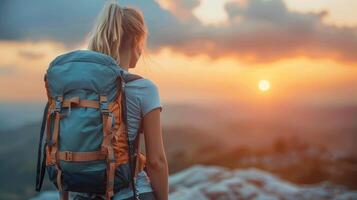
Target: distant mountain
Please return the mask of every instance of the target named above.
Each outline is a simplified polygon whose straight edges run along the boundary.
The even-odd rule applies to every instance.
[[[257,200],[323,200],[327,199],[332,200],[348,200],[357,199],[357,191],[350,191],[342,187],[331,184],[326,182],[318,185],[297,185],[284,181],[273,175],[267,172],[256,169],[234,170],[231,171],[225,168],[212,166],[206,166],[196,165],[170,176],[169,180],[170,184],[170,200]],[[57,200],[59,194],[54,191],[48,191],[42,193],[38,196],[29,200]]]
[[[37,150],[40,126],[39,123],[31,123],[17,128],[6,131],[0,131],[0,158],[1,162],[0,169],[0,199],[14,200],[27,198],[36,194],[34,189],[35,183],[35,167],[37,156]],[[45,183],[45,188],[50,189],[49,185]]]
[[[37,122],[41,120],[43,109],[45,105],[45,103],[36,102],[36,103],[31,102],[29,103],[19,103],[13,102],[15,103],[0,102],[0,131],[3,130],[15,129],[13,128],[24,126],[24,125]]]

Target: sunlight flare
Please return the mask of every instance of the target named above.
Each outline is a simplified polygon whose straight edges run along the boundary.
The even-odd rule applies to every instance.
[[[260,80],[258,86],[259,90],[263,91],[264,92],[269,90],[270,88],[270,82],[267,80]]]

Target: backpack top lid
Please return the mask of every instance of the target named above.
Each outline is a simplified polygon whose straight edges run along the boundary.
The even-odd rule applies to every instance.
[[[69,52],[61,55],[57,57],[51,62],[49,67],[56,65],[60,65],[68,62],[72,62],[78,60],[90,62],[94,62],[100,64],[109,66],[112,65],[118,65],[116,61],[110,56],[102,53],[90,50],[74,50],[76,51]]]
[[[125,73],[126,73],[123,69],[119,67],[116,61],[110,56],[97,52],[89,50],[76,50],[56,57],[50,64],[45,76],[48,86],[48,90],[50,98],[54,98],[61,96],[66,99],[73,97],[78,96],[82,99],[94,100],[98,100],[100,94],[108,97],[108,101],[113,101],[118,90],[118,77]]]

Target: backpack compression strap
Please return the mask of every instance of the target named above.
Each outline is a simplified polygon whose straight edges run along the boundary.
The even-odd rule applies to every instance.
[[[102,145],[102,150],[106,151],[107,157],[107,177],[106,196],[106,200],[110,200],[114,193],[115,170],[115,159],[113,147],[111,142],[114,135],[111,128],[112,127],[113,115],[109,112],[107,98],[106,96],[100,96],[100,108],[102,113],[103,123],[103,133],[104,135]],[[137,80],[141,78],[140,76],[132,74],[125,74],[127,75],[122,74],[121,86],[123,87],[122,92],[123,95],[121,97],[125,103],[125,83],[131,82]],[[129,144],[129,164],[133,162],[131,160],[133,154],[131,154],[132,151]],[[122,112],[126,112],[124,107]],[[127,133],[127,129],[125,132]],[[127,118],[122,118],[125,119]]]
[[[125,131],[127,135],[128,148],[129,154],[129,162],[132,188],[133,192],[133,196],[135,200],[139,200],[137,189],[135,185],[135,176],[136,162],[137,158],[135,154],[137,150],[133,144],[129,139],[128,130],[128,118],[127,111],[126,96],[125,87],[124,87],[122,92],[123,96],[122,95],[123,122],[124,120],[126,127],[125,125],[126,130]],[[122,74],[125,83],[128,83],[142,78],[141,76],[133,74],[128,74],[124,75]],[[137,135],[137,138],[139,138],[139,135]],[[134,161],[134,156],[135,156],[135,160]]]
[[[48,145],[52,150],[53,154],[57,154],[58,148],[58,141],[60,121],[61,116],[60,111],[62,107],[63,98],[60,95],[56,100],[56,106],[53,111],[54,117],[54,123],[53,132],[47,135],[46,141],[43,148],[43,152],[41,152],[42,148],[43,138],[46,127],[48,132],[50,129],[50,124],[48,121],[52,115],[48,117],[49,103],[47,103],[43,114],[43,119],[41,127],[39,147],[38,154],[37,171],[36,178],[36,191],[40,191],[42,186],[45,170],[46,158],[46,154],[45,150]],[[68,192],[63,190],[62,185],[62,171],[57,160],[54,164],[55,164],[57,171],[57,186],[60,192],[60,200],[68,200]],[[43,154],[42,157],[42,164],[41,161],[41,154]],[[49,138],[51,134],[53,137]]]

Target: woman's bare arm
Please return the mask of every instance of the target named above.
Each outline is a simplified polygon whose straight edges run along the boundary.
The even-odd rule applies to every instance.
[[[144,116],[143,124],[145,140],[146,151],[147,161],[147,167],[148,175],[150,178],[151,184],[154,190],[157,200],[168,200],[168,166],[164,150],[162,135],[162,131],[160,117],[160,108],[153,110]]]

